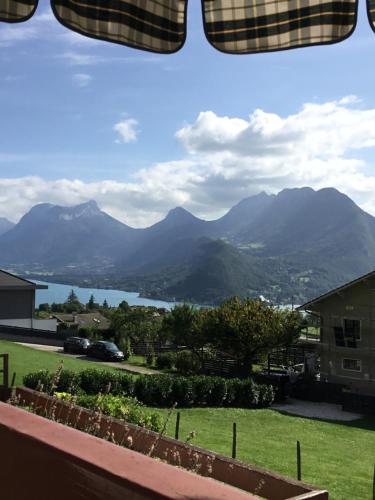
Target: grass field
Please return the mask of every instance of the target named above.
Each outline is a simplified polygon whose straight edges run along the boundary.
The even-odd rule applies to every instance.
[[[255,410],[224,408],[197,408],[180,410],[181,414],[180,439],[184,441],[191,431],[197,431],[192,443],[226,455],[231,455],[231,435],[233,422],[237,422],[237,458],[292,477],[296,477],[296,441],[300,439],[302,451],[302,479],[307,482],[329,490],[331,500],[372,500],[372,482],[375,459],[375,418],[366,418],[349,423],[328,422],[284,415],[274,410]],[[16,371],[18,384],[22,383],[22,375],[43,368],[55,371],[60,357],[55,354],[39,351],[0,340],[0,352],[9,352],[11,373]],[[90,367],[105,368],[99,363],[81,361],[73,358],[64,358],[64,365],[67,369],[80,370]],[[173,415],[169,422],[167,431],[169,435],[174,436],[175,416]],[[160,410],[164,415],[166,410]]]
[[[89,368],[94,368],[112,370],[117,370],[116,368],[112,368],[96,362],[89,362],[71,357],[56,355],[58,354],[40,351],[4,340],[0,340],[0,353],[9,353],[10,373],[10,377],[16,372],[16,385],[20,385],[25,374],[42,369],[47,369],[51,371],[55,371],[59,365],[60,360],[64,360],[64,367],[71,370],[80,371]]]
[[[230,456],[232,448],[232,423],[237,422],[237,458],[244,462],[251,463],[296,478],[296,441],[300,439],[302,454],[302,480],[328,490],[330,499],[351,500],[372,500],[372,483],[375,459],[375,419],[368,418],[349,423],[328,422],[285,415],[270,409],[257,410],[222,408],[181,409],[180,440],[185,440],[191,431],[196,431],[197,435],[192,442],[205,448]],[[166,432],[174,438],[175,417],[171,416]]]

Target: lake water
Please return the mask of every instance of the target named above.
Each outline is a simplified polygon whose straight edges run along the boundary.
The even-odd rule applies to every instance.
[[[105,289],[87,288],[83,288],[76,286],[53,283],[34,280],[32,281],[38,284],[48,285],[48,290],[36,290],[36,308],[42,303],[52,304],[53,302],[58,303],[64,303],[72,289],[73,289],[78,298],[81,303],[86,304],[89,300],[92,293],[96,303],[102,304],[106,299],[109,306],[116,307],[125,299],[129,305],[135,305],[152,306],[160,308],[165,308],[169,310],[177,303],[149,299],[145,298],[141,298],[137,292],[129,292],[118,290]],[[281,308],[293,309],[293,305],[282,305]],[[299,307],[294,304],[294,308]]]
[[[176,304],[173,303],[139,297],[139,294],[135,292],[128,292],[117,290],[106,289],[84,288],[68,285],[32,280],[38,284],[48,285],[48,290],[36,290],[36,304],[37,308],[41,303],[64,303],[72,289],[73,289],[78,298],[81,303],[86,304],[89,300],[92,293],[96,303],[102,304],[106,299],[109,306],[116,307],[124,300],[130,305],[135,305],[152,306],[162,308],[171,309]]]

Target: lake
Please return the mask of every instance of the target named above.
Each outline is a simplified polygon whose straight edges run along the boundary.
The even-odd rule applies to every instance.
[[[170,309],[176,304],[172,302],[167,302],[145,298],[141,298],[137,292],[128,292],[119,290],[88,288],[83,288],[76,286],[32,280],[38,284],[48,285],[48,290],[36,290],[36,308],[42,303],[52,304],[53,302],[58,303],[64,303],[72,289],[81,303],[86,304],[89,300],[91,295],[94,295],[95,302],[102,304],[106,300],[109,306],[116,307],[124,300],[130,305],[139,305]]]
[[[73,289],[80,302],[84,304],[88,303],[91,295],[94,295],[95,302],[102,304],[106,299],[109,306],[116,307],[125,299],[130,306],[134,305],[153,306],[159,308],[165,308],[169,310],[175,306],[176,302],[168,302],[140,297],[138,292],[128,292],[119,290],[88,288],[82,288],[77,286],[53,283],[35,280],[31,280],[38,284],[48,285],[48,290],[36,290],[36,308],[42,303],[52,304],[53,302],[58,303],[64,303],[72,289]],[[282,305],[278,307],[290,309],[299,307],[295,305]],[[205,306],[196,306],[200,308]]]

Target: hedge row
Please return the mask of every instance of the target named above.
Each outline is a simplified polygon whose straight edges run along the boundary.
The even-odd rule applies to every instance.
[[[176,403],[178,407],[205,406],[211,406],[215,407],[226,406],[252,408],[269,406],[274,401],[274,391],[272,385],[258,384],[251,379],[227,379],[219,377],[201,376],[184,377],[169,375],[142,375],[136,378],[129,374],[102,370],[89,369],[78,373],[63,369],[56,388],[52,388],[54,374],[47,371],[40,371],[31,373],[25,376],[23,381],[25,386],[34,389],[40,388],[47,393],[56,390],[60,392],[95,394],[108,392],[114,395],[134,396],[143,403],[149,406],[169,407]]]

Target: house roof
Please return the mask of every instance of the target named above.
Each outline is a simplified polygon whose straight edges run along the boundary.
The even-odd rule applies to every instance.
[[[375,277],[375,271],[371,271],[371,272],[359,277],[324,294],[298,307],[297,310],[306,310],[311,309],[312,306],[323,301],[340,292],[369,279],[370,278]]]
[[[92,312],[94,313],[70,314],[58,314],[54,316],[59,322],[69,324],[67,325],[76,324],[80,327],[95,327],[101,330],[107,330],[110,325],[110,321],[104,316],[98,312]]]
[[[45,285],[39,285],[20,277],[0,269],[0,290],[17,290],[21,289],[25,290],[46,289],[49,287]]]

